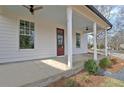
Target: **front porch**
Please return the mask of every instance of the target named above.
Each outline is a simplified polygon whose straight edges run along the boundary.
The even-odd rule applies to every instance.
[[[79,67],[84,65],[85,61],[87,61],[89,59],[93,59],[93,54],[91,53],[85,53],[81,54],[73,54],[72,59],[73,61],[72,62],[73,68]],[[61,64],[67,65],[68,63],[68,57],[66,56],[61,56],[59,57],[55,57],[42,60],[42,62],[46,63],[47,64],[48,64],[53,61],[53,63],[57,64],[56,65],[56,66],[59,65],[54,62],[59,62]],[[98,56],[98,60],[104,57],[105,56],[100,55],[96,55]]]
[[[31,15],[23,6],[3,6],[1,10],[1,19],[4,21],[0,23],[2,24],[5,22],[8,29],[6,30],[4,26],[1,28],[5,29],[6,33],[11,33],[12,35],[10,36],[6,35],[6,34],[4,43],[7,44],[1,48],[3,48],[1,53],[0,62],[1,63],[0,68],[0,86],[45,86],[49,83],[61,78],[69,76],[83,69],[84,62],[88,59],[92,58],[97,61],[97,60],[101,58],[102,56],[97,54],[97,43],[96,39],[98,33],[105,30],[105,54],[107,57],[107,31],[110,26],[109,24],[105,22],[104,18],[99,17],[97,13],[90,9],[86,6],[42,6],[44,7],[42,11],[36,12],[35,11],[35,15]],[[32,49],[25,48],[25,46],[23,50],[19,45],[21,40],[19,37],[21,35],[28,35],[27,31],[30,31],[24,29],[25,25],[23,23],[23,30],[22,32],[26,32],[25,34],[19,34],[19,30],[20,32],[21,33],[21,26],[19,26],[19,24],[21,25],[21,21],[22,19],[24,23],[32,23],[36,25],[32,27],[34,27],[34,31],[31,36],[34,36],[33,45]],[[87,54],[88,50],[87,48],[88,42],[87,37],[87,33],[91,33],[89,32],[93,32],[94,38],[93,37],[94,50],[93,54]],[[58,55],[58,51],[59,49],[63,56]],[[58,32],[58,28],[62,30],[59,33]],[[30,60],[32,61],[23,61],[25,60]],[[1,45],[5,45],[2,42]],[[14,28],[16,30],[13,32]],[[8,45],[9,42],[11,46]],[[39,59],[37,60],[33,60],[34,59]],[[16,61],[20,61],[21,62],[16,62]],[[3,29],[2,34],[4,31]],[[61,35],[60,33],[62,31]],[[8,41],[6,39],[7,37]],[[55,57],[58,56],[60,57]],[[8,62],[7,64],[5,63]]]
[[[50,83],[63,77],[67,77],[75,73],[76,73],[83,68],[84,62],[88,59],[93,57],[93,55],[91,54],[76,54],[78,55],[73,55],[73,67],[71,70],[67,65],[67,61],[68,63],[67,57],[56,57],[44,59],[35,60],[20,62],[13,63],[3,64],[0,65],[0,84],[1,88],[3,85],[4,87],[11,86],[44,86]],[[98,57],[99,59],[103,57],[102,55],[98,55]]]
[[[2,6],[1,11],[1,19],[6,22],[5,26],[9,27],[9,24],[11,28],[6,29],[4,28],[7,33],[13,33],[13,34],[10,36],[14,38],[8,38],[8,35],[4,37],[8,39],[3,43],[7,44],[4,46],[0,55],[0,63],[10,62],[28,60],[45,58],[63,55],[68,55],[65,62],[67,63],[69,68],[72,68],[74,63],[73,64],[73,59],[75,62],[75,58],[72,57],[73,54],[77,54],[86,53],[88,52],[87,44],[88,46],[87,33],[93,32],[93,36],[94,36],[93,40],[94,50],[94,60],[97,60],[97,45],[96,38],[98,33],[102,31],[106,30],[110,27],[108,23],[107,23],[97,14],[87,6],[43,6],[43,9],[38,11],[33,15],[30,14],[25,7],[21,6]],[[30,50],[29,46],[30,47],[29,45],[25,46],[26,45],[25,41],[27,41],[26,39],[24,40],[19,38],[20,36],[22,37],[29,34],[28,30],[24,29],[25,28],[26,28],[30,29],[24,25],[24,24],[29,23],[31,23],[31,21],[34,25],[34,31],[32,35],[33,37],[32,41],[28,40],[28,43],[29,42],[33,42],[32,45],[33,46]],[[106,32],[105,43],[105,54],[107,57],[107,32],[105,31]],[[20,46],[22,41],[24,42],[23,49],[21,46]],[[24,22],[23,26],[25,26],[21,27],[21,23],[23,23]],[[13,31],[13,28],[16,29],[14,33]],[[10,47],[8,43],[12,45]],[[3,30],[2,34],[5,31]],[[3,55],[2,53],[3,51],[4,53]],[[11,42],[14,42],[14,44],[12,43]],[[5,20],[6,18],[7,22]],[[1,45],[3,45],[2,42]],[[23,28],[23,32],[22,29],[22,28]],[[24,34],[19,34],[22,33]]]

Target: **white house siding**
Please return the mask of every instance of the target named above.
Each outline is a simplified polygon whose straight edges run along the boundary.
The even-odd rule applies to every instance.
[[[67,42],[66,38],[67,36],[66,27],[62,25],[52,21],[52,22],[46,19],[35,20],[33,17],[25,16],[24,17],[22,16],[11,15],[8,13],[2,13],[4,14],[0,14],[0,63],[9,62],[22,61],[27,60],[38,59],[43,58],[54,57],[57,55],[56,46],[56,28],[63,28],[65,32],[65,56],[67,53]],[[24,50],[19,49],[19,23],[20,19],[31,21],[34,21],[35,25],[35,49],[30,49]],[[87,52],[87,36],[83,36],[83,32],[81,35],[81,48],[79,49],[75,48],[76,46],[74,42],[75,42],[76,33],[75,35],[73,30],[73,52],[74,54],[83,53]]]

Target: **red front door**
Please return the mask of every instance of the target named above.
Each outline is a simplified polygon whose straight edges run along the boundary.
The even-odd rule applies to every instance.
[[[57,56],[59,56],[64,55],[64,29],[57,28]]]

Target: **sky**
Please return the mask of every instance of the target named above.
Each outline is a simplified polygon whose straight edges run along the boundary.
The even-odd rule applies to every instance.
[[[115,8],[111,11],[111,15],[110,22],[112,22],[112,23],[116,20],[118,12],[119,12],[120,8],[119,6],[115,6]]]
[[[119,20],[119,16],[122,16],[123,17],[124,16],[119,13],[122,8],[123,10],[124,6],[122,5],[117,5],[115,6],[114,7],[114,8],[111,12],[111,17],[109,21],[113,24],[113,28],[117,25],[114,24],[116,24],[116,20]],[[110,31],[112,34],[109,35],[113,36],[117,33],[114,29],[112,29]],[[120,21],[123,22],[124,21],[122,17],[122,21],[121,19]],[[123,31],[122,29],[121,31]],[[124,14],[124,13],[123,12],[123,14]]]
[[[111,17],[109,21],[112,23],[114,23],[118,16],[120,15],[119,12],[121,8],[124,8],[124,6],[121,6],[117,5],[115,6],[114,7],[114,8],[111,12]]]
[[[111,12],[111,16],[109,21],[113,24],[114,27],[115,22],[117,19],[119,15],[119,12],[121,8],[124,8],[124,6],[115,5],[112,11]],[[92,35],[88,35],[88,39],[89,39],[91,43],[93,43],[92,38],[94,37]],[[112,29],[109,31],[113,33],[108,35],[113,36],[116,34],[116,32],[115,34],[113,29]]]

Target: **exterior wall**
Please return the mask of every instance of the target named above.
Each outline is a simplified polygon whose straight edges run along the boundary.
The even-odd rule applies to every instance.
[[[73,54],[87,53],[88,52],[87,47],[88,42],[87,38],[87,34],[84,34],[83,31],[73,31]],[[80,33],[81,37],[81,44],[80,48],[76,48],[76,33]]]
[[[9,62],[20,61],[36,59],[51,57],[53,57],[57,55],[56,52],[56,28],[63,28],[65,32],[65,56],[67,53],[67,42],[66,38],[67,36],[66,27],[58,23],[52,21],[52,22],[46,19],[35,20],[33,17],[25,16],[21,16],[12,15],[4,13],[5,14],[0,14],[0,63]],[[35,49],[19,49],[19,23],[20,19],[31,21],[34,21],[35,25]],[[73,47],[73,52],[74,54],[83,53],[87,52],[87,36],[83,36],[83,34],[81,34],[82,39],[81,42],[81,47],[80,49],[76,49],[75,39],[76,35],[74,30],[73,32],[73,42],[74,40]]]

